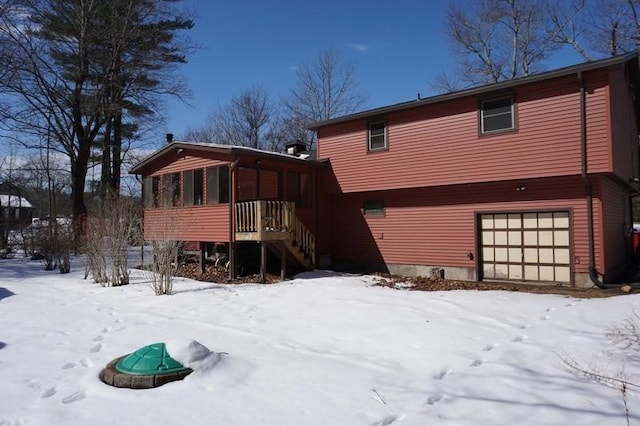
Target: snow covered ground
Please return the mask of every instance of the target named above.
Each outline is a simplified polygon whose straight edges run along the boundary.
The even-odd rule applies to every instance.
[[[640,294],[585,301],[562,296],[491,291],[411,292],[371,286],[373,278],[316,271],[276,285],[223,285],[177,279],[173,296],[155,296],[141,271],[134,271],[132,285],[107,289],[84,279],[80,264],[68,276],[41,270],[41,264],[24,259],[0,260],[0,425],[434,425],[626,425],[625,410],[620,390],[574,376],[561,366],[561,359],[569,357],[615,375],[623,367],[627,378],[640,384],[639,358],[626,357],[605,339],[607,328],[640,311]],[[103,384],[97,377],[107,362],[150,343],[194,339],[221,356],[218,363],[205,363],[183,381],[148,390],[117,389]],[[628,400],[632,424],[640,421],[639,395],[630,390]]]

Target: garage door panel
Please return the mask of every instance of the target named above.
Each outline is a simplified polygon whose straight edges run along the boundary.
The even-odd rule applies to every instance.
[[[570,268],[569,266],[565,266],[563,267],[555,267],[555,280],[557,281],[570,282]]]
[[[537,265],[525,265],[524,268],[524,279],[527,280],[533,281],[537,281],[539,280],[538,267]]]
[[[483,258],[485,262],[491,262],[495,260],[494,253],[494,248],[492,247],[483,247]]]
[[[511,245],[521,245],[522,243],[522,233],[519,229],[518,231],[509,231],[508,234],[508,244]]]
[[[538,232],[536,231],[525,231],[523,232],[524,238],[524,245],[527,246],[538,246]]]
[[[570,265],[570,252],[568,248],[563,248],[559,249],[557,247],[554,251],[554,259],[556,264]]]
[[[538,244],[541,246],[553,246],[553,231],[539,231],[538,240]]]
[[[538,227],[541,228],[552,228],[553,226],[553,213],[538,213]]]
[[[555,231],[554,232],[554,245],[557,246],[564,246],[568,247],[569,245],[569,231],[567,230],[557,230]]]
[[[508,271],[508,265],[506,264],[495,264],[495,278],[507,279],[509,278]]]
[[[516,262],[520,263],[522,260],[522,252],[521,248],[509,248],[508,251],[508,261],[511,262]]]
[[[569,211],[554,212],[501,213],[481,215],[479,222],[481,239],[484,278],[558,282],[571,282]]]
[[[508,235],[506,231],[495,231],[494,238],[494,244],[497,245],[507,245],[508,241],[507,236]]]
[[[554,227],[557,228],[564,228],[568,229],[569,227],[569,213],[567,212],[556,212],[553,214],[554,220]]]
[[[554,267],[552,266],[540,266],[539,269],[539,279],[542,281],[553,281],[554,279]]]
[[[536,263],[536,265],[539,261],[538,254],[538,249],[536,248],[525,248],[524,251],[524,262],[527,263]]]

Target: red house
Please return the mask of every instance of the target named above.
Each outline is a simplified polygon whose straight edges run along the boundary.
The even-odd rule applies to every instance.
[[[280,254],[294,251],[305,238],[308,266],[367,271],[381,270],[404,275],[439,275],[460,280],[499,280],[559,283],[581,287],[618,280],[633,258],[631,233],[632,225],[630,198],[638,193],[640,173],[638,133],[640,114],[640,73],[637,53],[633,53],[500,83],[366,111],[314,124],[318,136],[317,161],[241,148],[172,143],[137,165],[132,172],[144,175],[145,231],[148,239],[167,216],[187,222],[176,236],[202,248],[213,241],[235,247],[239,241],[264,241],[263,252],[275,241],[280,241]],[[201,205],[191,201],[191,190],[200,186]]]

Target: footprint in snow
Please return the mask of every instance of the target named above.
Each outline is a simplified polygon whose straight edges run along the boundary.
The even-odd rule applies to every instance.
[[[99,343],[97,344],[91,348],[90,347],[90,352],[92,353],[96,353],[100,351],[102,348],[102,344]]]
[[[546,312],[551,312],[555,310],[555,308],[551,307],[552,308],[548,308],[547,307]]]
[[[450,368],[446,367],[442,367],[440,371],[440,372],[433,376],[433,379],[437,380],[441,380],[451,373],[453,370]]]
[[[482,365],[485,361],[482,359],[476,359],[469,365],[473,367],[478,367]]]
[[[69,362],[65,364],[60,368],[65,369],[70,369],[76,366],[75,362]]]
[[[27,384],[28,387],[32,389],[37,390],[41,388],[41,383],[36,380],[29,380]]]
[[[549,320],[552,317],[549,315],[544,315],[540,317],[540,320],[543,321]]]
[[[103,339],[105,338],[101,335],[100,335],[96,337],[92,340],[98,342],[105,340]]]
[[[394,423],[399,420],[402,420],[405,416],[404,414],[396,415],[392,414],[385,417],[379,421],[373,424],[373,426],[388,426]]]
[[[47,388],[40,396],[41,399],[45,399],[49,398],[54,395],[55,395],[57,391],[55,387],[49,387],[51,388]]]
[[[528,339],[528,336],[524,335],[521,335],[514,338],[513,342],[523,342]]]
[[[518,328],[525,330],[530,328],[532,326],[529,324],[525,324],[523,325],[522,325]]]
[[[571,302],[567,304],[566,303],[565,307],[570,307],[575,305],[575,302]]]
[[[443,399],[444,395],[439,393],[432,396],[427,399],[427,404],[430,405],[434,405],[438,402]]]
[[[62,399],[62,403],[67,404],[75,402],[83,399],[86,397],[86,393],[82,391],[78,391]]]
[[[492,343],[485,346],[482,350],[485,351],[490,351],[494,349],[500,345],[496,343]]]

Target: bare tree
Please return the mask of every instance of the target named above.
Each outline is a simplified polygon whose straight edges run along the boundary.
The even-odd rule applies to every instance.
[[[363,107],[367,100],[367,96],[358,90],[354,66],[350,63],[343,60],[337,50],[328,49],[320,52],[315,61],[299,65],[296,72],[297,82],[284,102],[285,110],[285,117],[282,121],[287,133],[292,139],[301,141],[311,147],[315,141],[313,133],[306,130],[306,126],[313,122],[326,120],[355,112]]]
[[[180,95],[173,84],[176,79],[171,74],[174,65],[185,61],[181,44],[176,41],[175,34],[178,30],[191,28],[193,22],[174,13],[175,0],[114,0],[107,2],[92,0],[18,0],[11,12],[0,15],[0,36],[3,42],[0,49],[0,57],[7,56],[14,58],[12,71],[1,80],[7,101],[2,111],[2,123],[8,129],[21,135],[26,146],[38,147],[42,139],[49,138],[53,149],[69,157],[72,180],[71,186],[74,222],[80,226],[87,210],[84,198],[84,191],[91,150],[101,137],[110,150],[109,169],[113,174],[108,180],[117,188],[122,156],[121,141],[124,134],[126,117],[150,116],[158,109],[157,96],[167,94]]]
[[[222,139],[233,145],[239,145],[259,148],[263,145],[262,140],[273,109],[270,104],[266,90],[258,86],[254,86],[253,88],[246,90],[232,98],[229,105],[221,110],[218,116]]]
[[[584,29],[584,37],[587,47],[598,55],[613,56],[636,50],[640,39],[640,1],[636,0],[589,0],[585,9],[583,21]]]
[[[249,147],[274,151],[281,151],[284,147],[283,139],[280,132],[281,124],[278,108],[271,100],[266,90],[260,86],[256,85],[232,97],[231,101],[226,106],[222,107],[216,112],[209,114],[203,126],[190,128],[185,135],[187,139],[198,141]]]
[[[467,86],[498,82],[532,74],[542,69],[543,61],[558,47],[549,31],[548,24],[548,10],[543,2],[531,0],[482,0],[463,5],[456,3],[451,3],[447,11],[445,33],[453,44],[458,60],[458,77]]]

